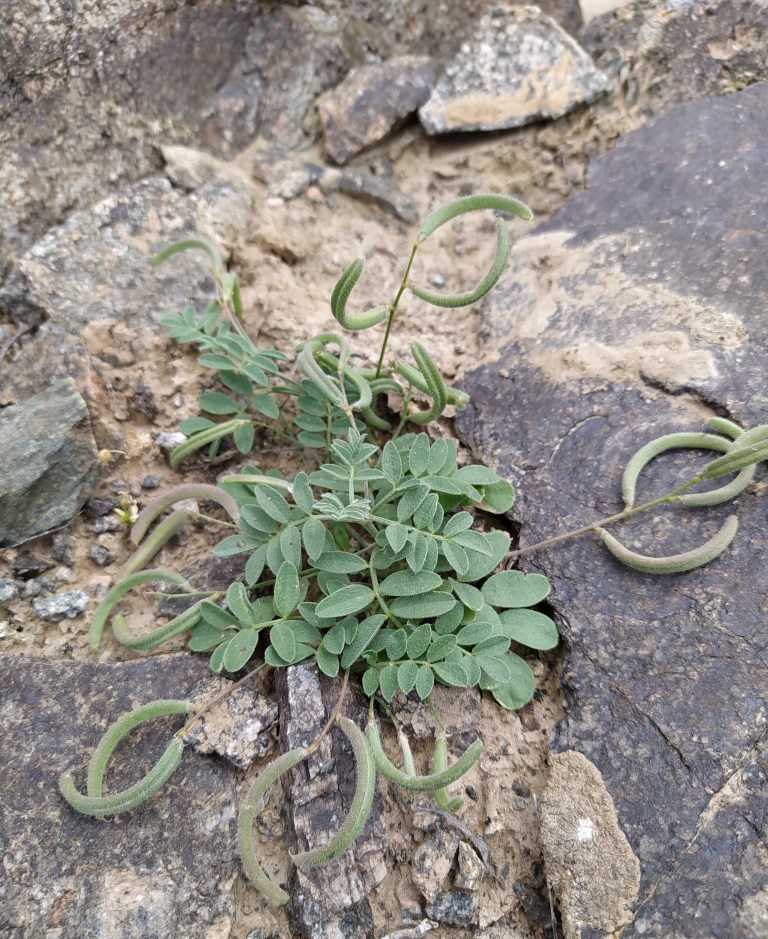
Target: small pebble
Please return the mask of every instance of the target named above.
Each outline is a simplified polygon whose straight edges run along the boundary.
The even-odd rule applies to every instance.
[[[28,577],[33,576],[51,568],[55,565],[49,561],[41,558],[27,551],[21,551],[16,556],[11,563],[11,569],[14,574],[21,577]]]
[[[62,565],[71,566],[74,560],[72,552],[73,550],[73,544],[70,538],[62,534],[57,534],[53,536],[51,548],[51,556]]]
[[[104,516],[94,520],[92,527],[93,532],[97,534],[108,532],[116,531],[120,529],[121,525],[120,521],[114,516]]]
[[[49,597],[34,599],[33,604],[36,613],[43,619],[53,621],[59,621],[65,619],[73,619],[85,612],[88,604],[88,596],[80,591],[73,590],[55,594]]]
[[[182,406],[184,401],[182,393],[176,393],[172,399],[172,403],[174,407],[178,408]]]
[[[187,439],[186,435],[179,432],[161,431],[155,435],[154,440],[158,447],[163,450],[172,450],[184,443]]]
[[[520,811],[524,810],[526,807],[526,800],[522,798],[516,798],[511,801],[511,807],[513,810]]]
[[[102,567],[106,566],[114,561],[114,557],[104,546],[97,543],[92,543],[89,548],[89,556],[92,561],[99,566]]]
[[[52,574],[52,579],[59,584],[64,583],[73,583],[77,578],[75,572],[70,568],[66,566],[62,566],[55,569]]]
[[[152,475],[148,475],[144,477],[141,483],[141,487],[146,490],[152,490],[158,488],[159,482],[156,476]]]
[[[51,593],[57,589],[58,584],[55,580],[45,577],[41,577],[28,580],[22,588],[22,598],[27,599],[45,594]]]
[[[441,288],[445,286],[446,280],[444,276],[440,273],[437,273],[430,275],[429,280],[431,285],[437,288]]]
[[[526,786],[522,783],[515,779],[512,783],[512,788],[516,795],[525,798],[530,798],[531,794],[531,790]]]
[[[18,595],[18,591],[16,585],[12,580],[3,578],[5,579],[0,579],[0,603],[6,603],[15,599]]]

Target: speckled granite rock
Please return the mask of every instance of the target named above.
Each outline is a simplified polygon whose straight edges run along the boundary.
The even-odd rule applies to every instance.
[[[735,94],[688,104],[628,136],[593,166],[588,188],[514,249],[511,273],[481,308],[481,336],[500,351],[498,363],[471,372],[464,384],[473,401],[457,418],[457,429],[476,455],[520,486],[514,516],[524,545],[606,516],[621,507],[620,476],[628,457],[643,443],[666,432],[701,428],[715,412],[748,424],[766,421],[768,358],[768,224],[764,202],[754,196],[768,185],[768,150],[759,128],[768,122],[768,83]],[[621,528],[622,541],[642,553],[670,554],[702,543],[736,510],[741,531],[730,549],[709,566],[686,574],[657,578],[621,567],[593,537],[550,547],[524,559],[523,568],[547,573],[553,583],[552,603],[567,647],[563,675],[567,712],[556,747],[578,750],[597,767],[616,806],[619,822],[640,862],[642,875],[638,919],[623,930],[624,939],[650,934],[698,939],[743,935],[733,923],[752,922],[768,884],[756,806],[766,797],[765,769],[747,774],[765,743],[768,711],[768,637],[764,623],[768,584],[764,468],[755,485],[733,504],[695,511],[682,506],[639,517]],[[662,493],[690,475],[696,455],[680,453],[658,461],[640,478],[640,494]]]
[[[81,785],[89,755],[106,727],[121,714],[154,698],[184,697],[207,670],[206,661],[185,655],[164,655],[132,663],[113,665],[45,661],[27,657],[0,656],[0,759],[4,768],[0,778],[4,880],[0,889],[0,933],[12,939],[53,936],[57,939],[142,939],[178,935],[198,939],[230,934],[234,907],[232,887],[237,866],[234,831],[235,775],[223,763],[185,752],[180,768],[156,796],[131,812],[103,822],[77,814],[61,797],[56,786],[59,775],[70,768]],[[136,779],[139,764],[147,766],[146,753],[158,754],[179,724],[178,719],[149,723],[138,747],[120,747],[107,786],[124,786]]]
[[[0,411],[0,548],[15,545],[66,523],[79,511],[98,485],[99,465],[85,401],[78,393],[72,379],[65,379],[19,404]]]
[[[536,120],[560,117],[579,105],[591,102],[608,88],[607,80],[573,38],[536,7],[518,7],[508,3],[495,6],[480,19],[472,36],[464,43],[455,59],[439,80],[429,99],[418,111],[421,121],[428,134],[480,130],[488,131],[517,127]]]

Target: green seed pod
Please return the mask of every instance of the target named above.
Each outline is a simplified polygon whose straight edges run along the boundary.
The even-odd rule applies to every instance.
[[[685,572],[707,564],[723,552],[729,546],[736,534],[738,527],[738,518],[731,515],[716,535],[698,548],[680,554],[663,557],[650,557],[639,554],[628,549],[609,533],[601,530],[602,541],[611,554],[624,564],[638,571],[656,574],[671,574]]]
[[[490,194],[480,194],[460,198],[449,203],[432,212],[422,223],[419,230],[418,241],[423,242],[439,228],[457,216],[471,212],[486,209],[509,212],[528,222],[534,217],[530,208],[520,201],[514,198]]]
[[[404,770],[409,777],[416,777],[416,772],[415,763],[409,741],[399,726],[397,728],[397,736],[403,757]]]
[[[442,294],[414,285],[409,285],[410,290],[417,297],[436,306],[450,308],[457,308],[467,306],[476,302],[488,293],[498,282],[503,272],[509,257],[511,245],[511,241],[507,225],[504,220],[497,218],[496,223],[497,242],[495,255],[492,263],[487,273],[473,290],[460,294]]]
[[[180,762],[184,745],[181,739],[175,737],[162,756],[148,774],[130,788],[110,796],[100,797],[92,797],[84,795],[77,790],[71,773],[66,773],[61,776],[59,783],[61,793],[73,808],[84,814],[99,817],[117,814],[132,809],[157,792],[177,768]]]
[[[87,796],[94,798],[103,797],[103,780],[108,762],[121,740],[133,729],[143,723],[158,717],[176,714],[187,714],[192,709],[188,700],[169,699],[165,700],[160,699],[139,707],[124,715],[108,728],[93,753],[89,764],[87,780]]]
[[[448,747],[446,735],[442,733],[438,733],[433,754],[433,772],[438,775],[448,769]],[[442,810],[454,814],[462,809],[465,800],[461,797],[451,799],[448,787],[442,787],[434,791],[435,802]]]
[[[741,436],[744,432],[743,428],[734,422],[727,419],[715,416],[711,418],[707,421],[707,426],[714,431],[735,440]]]
[[[634,505],[637,478],[646,465],[657,456],[670,450],[691,448],[717,450],[727,454],[732,446],[732,441],[709,433],[674,433],[659,437],[651,441],[635,453],[626,466],[622,479],[622,493],[627,509]],[[739,476],[726,486],[705,492],[679,495],[679,501],[691,507],[716,505],[728,501],[738,495],[753,480],[755,469],[752,465],[742,471]]]
[[[364,734],[354,722],[344,717],[339,717],[337,723],[351,743],[356,764],[356,787],[352,804],[346,819],[338,831],[326,845],[290,856],[298,867],[308,869],[323,866],[338,857],[350,848],[361,832],[370,814],[375,788],[376,774],[374,760]]]
[[[346,305],[350,295],[361,275],[363,270],[365,258],[358,258],[344,272],[334,288],[331,298],[331,309],[333,315],[343,328],[352,331],[366,329],[379,323],[388,314],[388,308],[384,306],[377,307],[363,313],[351,315],[346,312]]]
[[[107,594],[95,612],[89,632],[89,645],[92,650],[97,650],[100,644],[104,627],[113,609],[120,599],[134,587],[149,582],[162,582],[185,587],[189,586],[185,578],[176,572],[159,569],[152,569],[133,574],[114,586]]]
[[[704,478],[718,478],[754,465],[764,460],[768,460],[768,442],[757,442],[751,445],[741,446],[741,437],[725,455],[713,461],[706,466],[702,474]]]
[[[189,455],[205,446],[233,433],[240,427],[252,423],[247,419],[235,418],[206,429],[194,435],[173,450],[169,459],[169,464],[173,470],[177,470],[181,462]]]
[[[478,759],[484,746],[480,739],[474,741],[461,757],[451,766],[442,772],[413,777],[395,767],[388,758],[383,750],[375,721],[369,721],[366,730],[366,736],[372,751],[376,767],[382,775],[390,781],[412,791],[431,792],[454,783],[466,773]]]
[[[116,614],[112,621],[112,630],[118,642],[127,647],[136,650],[143,650],[154,648],[191,629],[199,620],[201,616],[201,606],[204,601],[200,601],[164,625],[146,635],[136,636],[129,632],[126,625],[125,618],[120,614]]]
[[[423,346],[415,341],[410,344],[411,351],[427,387],[427,392],[433,399],[431,407],[426,411],[417,411],[409,413],[409,420],[418,424],[425,424],[439,417],[443,412],[447,404],[447,395],[445,385],[440,372],[436,365]]]
[[[254,820],[259,808],[259,803],[273,783],[281,776],[309,756],[306,748],[296,748],[278,757],[257,776],[248,793],[238,816],[237,829],[238,847],[244,871],[251,882],[267,899],[278,905],[284,905],[289,900],[289,895],[269,879],[263,870],[256,856],[252,832]]]
[[[743,448],[753,447],[756,445],[764,445],[768,443],[768,424],[763,424],[743,432],[736,440],[729,451],[734,453]]]
[[[397,362],[394,367],[394,372],[401,375],[410,384],[424,393],[429,393],[427,384],[420,372],[408,363],[402,362]],[[458,389],[445,387],[447,403],[455,406],[461,409],[466,406],[469,400],[469,396],[464,392]]]
[[[139,570],[154,557],[166,542],[191,519],[191,514],[182,510],[176,510],[159,524],[146,538],[144,542],[134,554],[130,556],[117,575],[121,580],[130,576]]]
[[[223,261],[216,249],[206,242],[200,239],[187,239],[175,243],[162,250],[156,255],[152,259],[150,263],[153,268],[158,266],[172,256],[186,250],[199,250],[204,252],[209,258],[213,272],[218,276],[223,271]]]
[[[206,484],[184,484],[171,488],[160,497],[151,501],[139,514],[131,530],[131,539],[134,544],[139,544],[146,533],[151,523],[166,509],[174,505],[181,500],[194,499],[202,499],[216,502],[226,511],[232,521],[237,523],[239,516],[238,506],[235,500],[218,486]]]

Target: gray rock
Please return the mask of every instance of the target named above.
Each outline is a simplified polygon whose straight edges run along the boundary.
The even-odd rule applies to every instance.
[[[183,739],[201,754],[215,753],[227,759],[240,769],[247,769],[255,759],[261,759],[274,749],[277,735],[270,732],[276,725],[278,717],[277,705],[269,697],[249,688],[241,687],[231,693],[204,712],[200,720],[192,726]],[[212,675],[194,689],[190,697],[198,706],[227,690],[234,682]]]
[[[182,444],[187,441],[187,436],[180,432],[168,431],[162,431],[154,435],[155,442],[161,450],[171,451]]]
[[[532,121],[560,117],[578,106],[592,102],[609,87],[606,76],[598,70],[586,52],[553,20],[535,7],[517,7],[508,3],[494,7],[480,19],[471,38],[464,43],[455,59],[438,82],[430,98],[419,111],[420,120],[428,134],[478,130],[490,131],[522,126]]]
[[[28,657],[0,656],[0,755],[5,769],[0,777],[0,800],[4,808],[3,846],[5,879],[0,914],[0,934],[11,937],[55,936],[59,939],[134,939],[178,935],[198,939],[229,933],[234,913],[233,879],[235,872],[235,776],[223,764],[188,753],[169,782],[156,796],[129,813],[102,822],[76,813],[59,795],[56,783],[61,772],[73,770],[77,784],[83,787],[87,760],[106,727],[120,715],[152,699],[183,697],[208,669],[204,661],[185,655],[161,655],[142,661],[112,665],[45,661]],[[137,745],[134,735],[113,758],[107,778],[107,790],[129,786],[165,746],[180,722],[176,717],[147,724]]]
[[[0,411],[0,547],[17,544],[66,523],[77,513],[93,491],[98,481],[99,467],[94,440],[90,428],[87,408],[72,379],[65,379],[22,403]]]
[[[67,566],[71,566],[73,562],[73,551],[74,547],[73,540],[69,537],[60,533],[53,536],[51,544],[51,556],[60,563]]]
[[[114,557],[107,548],[100,544],[96,543],[92,543],[89,547],[89,558],[98,566],[103,567],[113,563]]]
[[[412,874],[414,885],[430,904],[434,901],[447,881],[459,846],[459,837],[453,832],[439,827],[434,833],[427,837],[414,856],[412,864]],[[434,920],[439,918],[429,914]]]
[[[32,604],[37,615],[46,620],[55,621],[60,621],[64,619],[73,619],[85,612],[88,605],[88,596],[81,591],[72,590],[59,593],[43,598],[35,599]]]
[[[768,184],[764,147],[753,130],[768,121],[768,83],[729,96],[688,104],[623,139],[611,153],[594,162],[587,192],[575,198],[532,236],[517,243],[506,287],[489,296],[482,309],[480,335],[509,367],[509,378],[500,379],[498,364],[472,372],[465,384],[473,403],[457,417],[457,430],[475,454],[521,487],[513,515],[524,545],[595,520],[621,509],[620,477],[628,458],[644,443],[666,432],[704,429],[704,419],[716,412],[751,426],[766,421],[768,226],[764,204],[752,196]],[[693,511],[681,505],[636,518],[616,531],[623,542],[647,555],[676,553],[702,543],[736,510],[741,528],[731,548],[709,566],[682,575],[654,577],[624,568],[590,537],[539,550],[520,566],[547,574],[554,583],[550,600],[567,643],[562,678],[568,707],[556,748],[578,750],[598,768],[641,869],[640,915],[621,934],[627,939],[642,935],[647,921],[657,934],[707,939],[718,932],[729,936],[766,887],[765,865],[758,859],[758,831],[738,823],[728,835],[728,820],[755,797],[740,780],[764,735],[763,717],[768,703],[767,641],[762,611],[768,557],[760,469],[757,484],[734,504]],[[656,461],[640,478],[639,496],[664,492],[690,476],[697,456],[685,452]]]
[[[156,476],[152,475],[147,475],[142,479],[141,484],[142,489],[149,490],[153,490],[159,488],[159,482]]]
[[[0,603],[8,603],[15,599],[18,595],[18,589],[13,580],[6,578],[2,578],[0,581]]]
[[[413,225],[419,218],[419,211],[416,201],[410,196],[402,192],[389,175],[380,177],[370,174],[347,169],[340,171],[330,170],[323,174],[319,182],[323,193],[338,191],[379,208],[399,219]]]
[[[40,557],[27,550],[21,550],[16,555],[11,562],[11,571],[17,576],[23,578],[28,578],[35,575],[40,574],[47,570],[51,569],[54,565],[46,559]]]
[[[631,910],[637,899],[640,880],[640,866],[619,825],[613,802],[596,768],[580,753],[572,751],[552,756],[550,776],[541,799],[541,843],[549,882],[558,900],[565,939],[580,939],[584,930],[590,929],[611,934],[632,920]]]
[[[335,162],[342,164],[367,147],[381,140],[428,99],[434,83],[434,68],[430,59],[422,56],[397,56],[383,62],[352,69],[338,85],[319,99],[318,107],[324,134],[325,150]]]
[[[459,845],[458,852],[458,871],[454,879],[454,886],[461,890],[476,891],[480,889],[485,872],[483,864],[475,851],[469,845],[462,841]]]
[[[387,872],[385,857],[387,838],[381,793],[377,789],[371,813],[361,834],[351,849],[326,866],[314,870],[300,871],[294,867],[294,882],[288,913],[295,935],[307,937],[373,939],[373,918],[367,894],[383,880]],[[315,754],[290,772],[287,794],[293,831],[300,850],[326,843],[347,812],[354,793],[355,773],[354,761],[345,736],[335,729],[322,742]],[[301,664],[276,671],[276,682],[280,713],[281,750],[308,745],[325,725],[336,702],[340,683],[321,677],[315,665]],[[365,719],[365,704],[361,691],[349,688],[343,713],[362,724]]]
[[[426,905],[426,912],[428,917],[441,923],[453,926],[469,926],[474,920],[478,906],[478,898],[471,894],[452,890],[439,892],[433,901]]]

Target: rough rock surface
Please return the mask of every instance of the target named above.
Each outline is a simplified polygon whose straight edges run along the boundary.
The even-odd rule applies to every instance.
[[[318,107],[324,134],[325,149],[335,162],[343,164],[358,152],[382,139],[405,118],[426,102],[432,90],[434,79],[434,68],[430,59],[422,56],[398,56],[379,64],[362,66],[352,70],[333,90],[319,98]]]
[[[759,84],[735,95],[688,104],[623,139],[613,152],[594,162],[588,191],[572,200],[537,232],[517,244],[506,285],[488,299],[482,313],[485,339],[501,350],[497,364],[474,371],[464,383],[473,403],[458,418],[458,431],[476,454],[521,487],[514,513],[524,545],[595,520],[620,509],[619,481],[628,457],[643,443],[666,432],[701,428],[714,412],[748,424],[764,422],[766,412],[768,249],[763,205],[752,196],[768,184],[765,138],[754,130],[768,121],[768,84]],[[621,933],[627,939],[646,934],[706,939],[754,916],[768,881],[755,811],[766,784],[764,770],[749,772],[765,742],[768,690],[764,617],[768,576],[763,509],[765,486],[762,469],[754,486],[734,505],[694,511],[681,506],[639,517],[620,529],[621,541],[646,554],[670,554],[699,544],[716,531],[726,516],[738,510],[741,530],[729,551],[707,567],[682,575],[656,577],[629,570],[608,555],[594,537],[565,542],[524,559],[523,568],[545,572],[555,584],[551,598],[567,647],[563,678],[568,708],[558,746],[579,750],[597,767],[613,799],[621,826],[640,861],[642,877],[638,919]],[[694,454],[659,459],[641,477],[640,495],[660,494],[690,475]]]
[[[458,131],[491,130],[518,127],[536,120],[560,117],[579,105],[591,102],[608,88],[607,80],[577,43],[549,17],[535,7],[518,8],[508,3],[493,7],[478,23],[475,32],[462,46],[456,58],[441,77],[428,101],[418,110],[421,122],[428,133],[434,134]]]
[[[98,484],[99,465],[87,408],[72,379],[65,379],[20,404],[0,411],[0,548],[13,545],[65,524],[80,510]]]
[[[10,939],[45,936],[61,939],[146,939],[150,936],[182,935],[197,939],[230,934],[234,905],[232,886],[236,872],[234,774],[220,762],[185,753],[180,767],[158,795],[129,813],[102,822],[76,813],[59,795],[56,781],[63,771],[74,770],[76,782],[82,786],[88,757],[107,726],[128,710],[157,698],[184,697],[208,669],[204,660],[172,654],[120,665],[44,661],[29,657],[0,656],[0,758],[4,768],[0,778],[4,880],[0,892],[0,933]],[[128,786],[164,747],[179,722],[168,719],[148,724],[138,743],[122,745],[108,771],[107,789]]]
[[[570,751],[553,755],[550,776],[541,800],[541,840],[549,883],[557,896],[565,939],[580,939],[584,930],[592,929],[608,933],[615,932],[632,919],[631,910],[637,898],[640,879],[640,866],[618,823],[613,803],[596,768],[581,753]]]
[[[387,873],[385,858],[387,836],[381,792],[377,786],[371,813],[361,834],[351,849],[326,866],[303,872],[294,867],[294,888],[289,906],[289,916],[296,936],[327,939],[373,939],[373,923],[368,893],[383,880]],[[293,828],[300,851],[326,843],[345,817],[354,794],[355,764],[347,738],[336,728],[323,741],[314,755],[291,771],[287,788]],[[309,744],[323,728],[335,705],[341,683],[322,678],[315,665],[301,664],[277,672],[277,686],[280,711],[281,742],[283,751]],[[349,688],[342,712],[360,724],[364,724],[366,713],[362,693]]]

